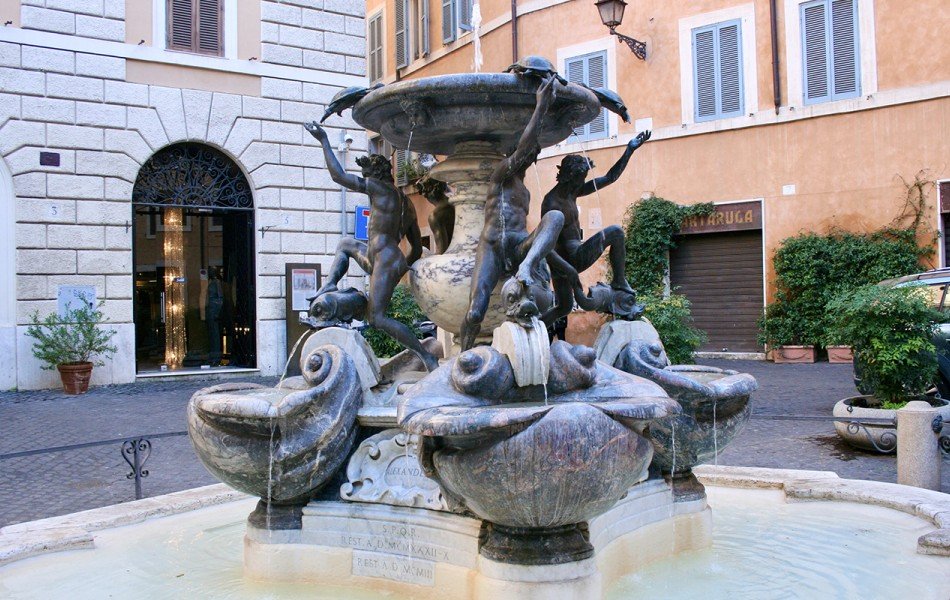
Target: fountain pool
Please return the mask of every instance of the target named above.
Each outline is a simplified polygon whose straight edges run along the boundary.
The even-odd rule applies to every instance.
[[[916,600],[941,599],[950,596],[950,558],[917,554],[917,538],[935,528],[922,519],[882,507],[846,502],[787,502],[781,490],[749,490],[707,485],[708,502],[714,510],[712,546],[639,565],[631,555],[607,550],[598,555],[604,577],[604,597],[613,600],[641,598],[799,598],[912,597]],[[38,598],[102,598],[107,592],[117,597],[170,598],[288,599],[305,598],[405,598],[437,594],[446,600],[454,595],[432,589],[383,590],[366,577],[358,587],[344,587],[337,582],[297,583],[252,581],[243,575],[242,558],[247,516],[257,500],[246,499],[96,533],[94,550],[73,550],[24,559],[0,568],[0,596],[14,600]],[[667,540],[668,530],[656,534]]]

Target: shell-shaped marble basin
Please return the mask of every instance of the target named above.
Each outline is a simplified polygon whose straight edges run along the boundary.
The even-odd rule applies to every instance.
[[[515,146],[534,110],[539,79],[506,73],[469,73],[427,77],[389,84],[371,92],[356,104],[352,113],[354,120],[363,127],[378,132],[394,146],[420,152],[447,155],[454,153],[456,144],[468,141],[488,141],[499,151],[506,152]],[[551,146],[566,139],[574,128],[586,124],[599,114],[602,107],[593,92],[576,84],[563,85],[557,82],[555,91],[556,97],[544,121],[541,137],[541,147]]]
[[[488,347],[477,348],[449,361],[409,391],[400,403],[398,416],[401,427],[424,438],[421,463],[451,497],[483,519],[508,527],[547,528],[584,522],[608,509],[635,483],[643,477],[654,451],[642,432],[654,420],[677,414],[681,408],[655,384],[598,362],[580,366],[564,341],[551,346],[551,373],[547,396],[542,386],[516,388],[507,373],[508,359]],[[481,353],[481,363],[461,376],[456,361],[473,362],[471,353]]]
[[[686,473],[694,466],[714,459],[740,432],[751,416],[751,395],[759,387],[754,377],[736,371],[697,365],[663,365],[656,344],[648,341],[633,341],[626,346],[615,361],[616,366],[626,372],[651,380],[660,386],[682,406],[681,414],[658,420],[650,426],[649,435],[656,452],[654,463],[666,473]]]
[[[227,383],[198,390],[189,401],[187,412],[189,434],[200,460],[220,480],[237,489],[277,504],[304,503],[313,492],[328,480],[344,461],[355,439],[357,412],[362,402],[362,389],[353,361],[336,345],[318,347],[312,353],[322,365],[312,380],[314,385],[305,389],[279,389],[244,383]]]

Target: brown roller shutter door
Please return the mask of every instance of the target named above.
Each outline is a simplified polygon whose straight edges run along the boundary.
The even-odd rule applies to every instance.
[[[685,295],[692,304],[692,312],[696,326],[706,332],[708,340],[700,351],[761,352],[762,348],[757,343],[757,321],[763,312],[763,259],[761,230],[745,231],[680,236],[676,239],[678,246],[670,252],[670,274],[671,284],[675,291]]]

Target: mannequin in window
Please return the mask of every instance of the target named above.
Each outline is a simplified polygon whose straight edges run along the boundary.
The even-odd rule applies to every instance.
[[[209,361],[212,366],[219,366],[222,358],[222,334],[221,323],[225,297],[224,288],[217,268],[212,267],[208,269],[208,279],[205,309],[205,319],[209,342]]]

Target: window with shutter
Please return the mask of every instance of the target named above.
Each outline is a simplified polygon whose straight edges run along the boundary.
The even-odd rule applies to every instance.
[[[167,45],[169,49],[206,54],[223,55],[223,0],[166,0],[167,22]]]
[[[397,185],[402,186],[408,185],[407,165],[410,158],[410,154],[408,150],[402,149],[395,149],[395,163],[394,167],[395,177],[395,181]]]
[[[741,44],[741,21],[735,20],[697,28],[692,31],[692,45],[694,77],[694,117],[697,122],[743,115],[743,70]]]
[[[570,58],[565,60],[565,69],[566,77],[570,82],[583,84],[592,88],[607,87],[607,53],[602,51],[577,57]],[[600,114],[591,122],[574,129],[569,141],[574,142],[605,138],[608,134],[608,123],[606,110],[601,110]]]
[[[418,45],[422,57],[427,57],[430,51],[429,42],[429,13],[428,0],[417,0],[419,7],[419,35]]]
[[[464,31],[471,31],[472,27],[471,20],[472,20],[473,0],[457,0],[458,4],[458,28]]]
[[[857,10],[857,0],[816,0],[801,4],[800,10],[805,103],[809,104],[856,97],[860,95]]]
[[[402,68],[408,66],[409,62],[409,44],[407,26],[407,18],[409,10],[409,4],[408,0],[395,0],[394,20],[395,26],[395,52],[396,68]]]
[[[380,12],[370,18],[367,30],[368,42],[367,64],[368,74],[371,84],[383,78],[383,69],[382,60],[383,56],[382,13]]]
[[[442,0],[442,40],[444,44],[452,43],[456,38],[456,4],[455,0]]]

